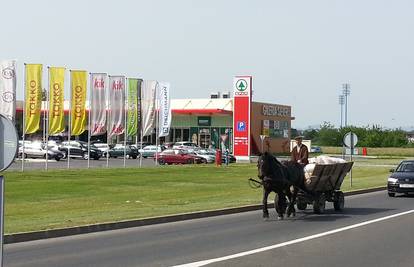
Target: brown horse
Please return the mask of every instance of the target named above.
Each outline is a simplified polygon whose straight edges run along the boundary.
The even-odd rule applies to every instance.
[[[276,192],[275,201],[275,208],[278,215],[278,219],[283,219],[286,212],[287,217],[294,216],[296,215],[295,205],[298,188],[307,191],[304,186],[304,176],[303,167],[299,164],[294,162],[288,161],[281,163],[272,155],[266,152],[259,156],[258,163],[258,176],[263,182],[263,218],[269,218],[269,214],[267,204],[268,195],[272,192]],[[289,205],[287,205],[286,196],[289,198]]]

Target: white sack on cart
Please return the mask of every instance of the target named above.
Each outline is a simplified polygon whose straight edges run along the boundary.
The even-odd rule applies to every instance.
[[[305,181],[308,184],[312,183],[311,182],[311,177],[315,167],[318,164],[331,164],[342,163],[346,163],[346,160],[340,158],[325,156],[326,155],[321,155],[321,156],[310,158],[309,159],[309,164],[308,164],[304,167]]]
[[[334,157],[327,156],[325,155],[321,155],[321,156],[310,158],[309,159],[309,163],[320,164],[330,164],[341,163],[345,163],[347,162],[343,159]]]

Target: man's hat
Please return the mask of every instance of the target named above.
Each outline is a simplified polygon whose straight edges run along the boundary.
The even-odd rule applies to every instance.
[[[297,136],[293,139],[296,140],[303,140],[303,136]]]

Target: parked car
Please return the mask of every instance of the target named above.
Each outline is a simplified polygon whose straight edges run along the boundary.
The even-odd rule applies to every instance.
[[[47,150],[45,145],[39,142],[34,142],[36,143],[29,143],[24,145],[24,157],[27,158],[46,158],[46,154],[48,159],[54,159],[58,161],[64,157],[64,154],[58,150],[54,150],[49,146]],[[19,157],[23,157],[23,145],[19,147],[18,153]]]
[[[81,141],[65,141],[67,142],[62,142],[61,147],[60,145],[59,150],[63,152],[66,158],[69,152],[71,158],[79,158],[88,159],[88,143]],[[102,155],[102,153],[98,148],[93,145],[90,145],[90,158],[92,158],[96,160],[99,160]]]
[[[162,152],[164,147],[163,146],[159,146],[157,147],[154,145],[150,145],[143,148],[144,149],[139,149],[140,156],[142,156],[144,158],[150,157],[154,157],[157,152],[159,153]]]
[[[136,143],[138,144],[131,144],[132,146],[138,149],[144,148],[144,147],[152,145],[151,143],[147,142],[142,142],[142,144],[141,146],[141,142]]]
[[[158,162],[160,165],[169,164],[192,164],[196,163],[197,164],[204,163],[208,162],[203,158],[193,154],[191,154],[184,150],[180,149],[167,149],[157,155],[158,157]]]
[[[94,143],[93,145],[101,151],[103,156],[105,157],[106,156],[106,152],[110,149],[110,146],[106,143]]]
[[[215,155],[215,154],[208,153],[206,150],[196,150],[193,152],[191,152],[198,156],[203,158],[206,159],[206,163],[214,163],[216,158]]]
[[[313,153],[322,153],[322,151],[321,147],[317,146],[311,146],[310,152]]]
[[[176,142],[175,144],[174,142],[173,149],[178,149],[193,150],[200,149],[200,148],[197,144],[190,142]]]
[[[235,163],[236,161],[236,159],[234,155],[229,154],[228,156],[229,162],[230,163]],[[225,155],[226,154],[222,153],[222,163],[225,163]]]
[[[137,158],[139,154],[138,150],[134,147],[130,145],[127,145],[126,147],[122,144],[118,144],[113,147],[114,148],[109,149],[106,153],[109,153],[109,157],[117,158],[118,157],[124,157],[125,154],[127,158],[131,158],[135,159]]]
[[[388,179],[387,187],[389,196],[394,197],[398,193],[403,193],[407,194],[413,192],[414,192],[414,160],[403,160],[394,171],[394,169],[390,170],[391,174]]]

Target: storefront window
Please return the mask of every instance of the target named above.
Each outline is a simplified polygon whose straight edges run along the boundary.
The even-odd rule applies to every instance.
[[[200,128],[199,133],[199,143],[200,147],[205,148],[209,148],[209,147],[211,143],[211,138],[210,129],[206,128]]]
[[[183,141],[190,141],[190,129],[183,129]]]
[[[271,137],[278,138],[287,138],[288,136],[289,126],[288,121],[267,120],[263,120],[262,123],[262,129],[261,134]]]
[[[182,129],[174,129],[174,142],[178,142],[182,141]]]

